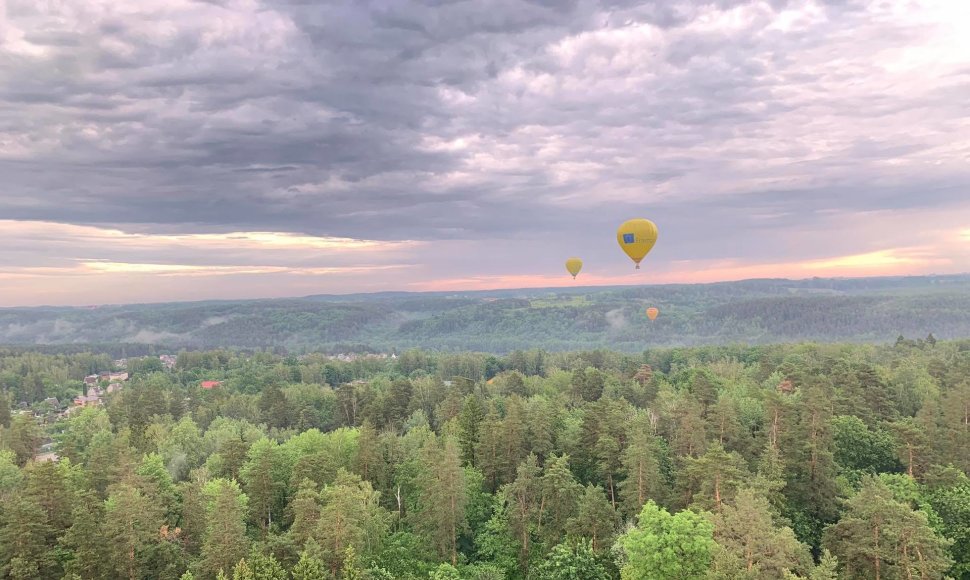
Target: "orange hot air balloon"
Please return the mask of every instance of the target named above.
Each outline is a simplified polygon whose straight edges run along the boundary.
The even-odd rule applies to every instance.
[[[651,321],[656,319],[659,314],[659,310],[655,307],[651,307],[646,310],[646,313],[648,317]]]

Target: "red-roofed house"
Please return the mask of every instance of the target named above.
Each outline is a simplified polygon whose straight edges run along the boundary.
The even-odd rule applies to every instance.
[[[200,386],[204,389],[212,389],[217,387],[221,385],[221,381],[203,381]]]

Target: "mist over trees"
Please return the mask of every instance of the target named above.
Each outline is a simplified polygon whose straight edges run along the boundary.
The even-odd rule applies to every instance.
[[[412,348],[503,353],[540,347],[551,352],[600,348],[637,353],[648,347],[707,345],[741,342],[751,344],[802,341],[888,342],[900,335],[944,339],[970,336],[970,276],[896,278],[785,280],[756,280],[715,284],[510,290],[480,292],[319,296],[300,299],[180,303],[79,308],[0,309],[0,344],[37,346],[43,344],[129,356],[182,348],[203,349],[228,348],[258,349],[273,348],[296,354],[307,352],[388,352]],[[647,320],[645,309],[656,306],[661,311],[656,321]]]

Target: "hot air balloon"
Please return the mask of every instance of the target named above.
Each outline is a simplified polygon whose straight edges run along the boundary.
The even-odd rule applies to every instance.
[[[575,257],[571,257],[566,262],[566,270],[573,276],[574,280],[578,274],[582,270],[583,263],[581,259]]]
[[[646,311],[647,316],[651,321],[656,319],[659,313],[658,309],[654,307],[649,307]]]
[[[621,248],[635,263],[638,270],[640,262],[650,251],[656,243],[658,232],[656,225],[650,220],[639,218],[626,221],[620,226],[617,232],[617,240]]]

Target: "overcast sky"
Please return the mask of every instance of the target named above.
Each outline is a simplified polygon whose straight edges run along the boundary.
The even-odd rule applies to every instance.
[[[586,260],[579,284],[695,282],[749,278],[967,272],[970,268],[970,4],[960,0],[471,0],[321,1],[285,0],[0,0],[0,306],[284,296],[383,290],[470,289],[574,284],[562,264],[572,254]],[[647,217],[659,224],[659,241],[638,272],[614,240],[617,225],[629,217]]]

